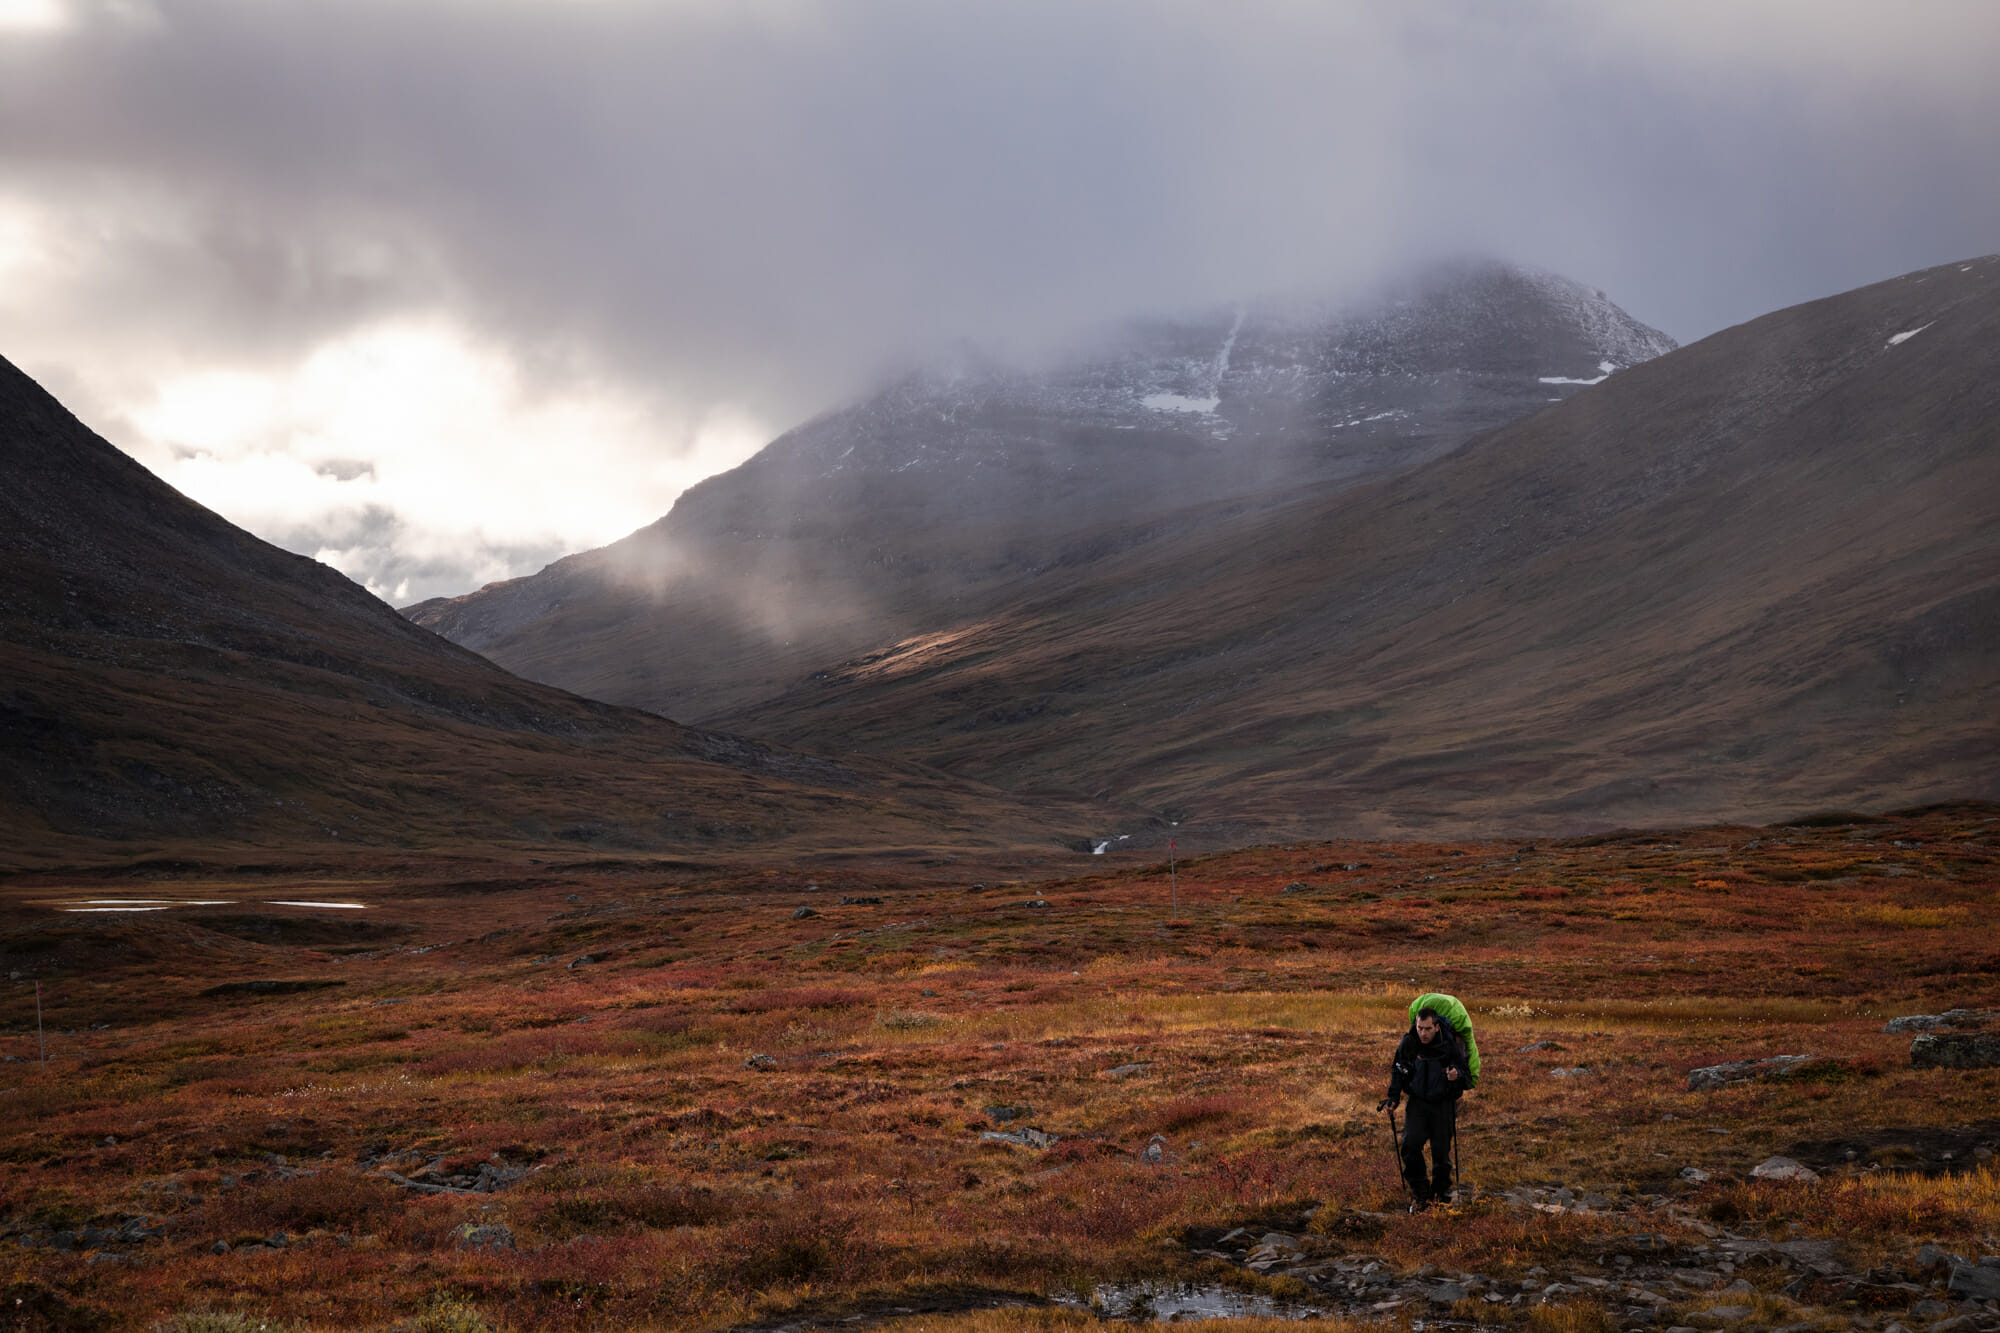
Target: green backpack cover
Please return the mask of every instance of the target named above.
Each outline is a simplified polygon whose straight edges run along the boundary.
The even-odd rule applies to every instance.
[[[1441,993],[1427,993],[1416,998],[1409,1006],[1409,1021],[1414,1027],[1418,1014],[1425,1009],[1430,1009],[1442,1015],[1452,1028],[1465,1048],[1469,1078],[1468,1089],[1476,1087],[1480,1078],[1481,1062],[1470,1017],[1463,1004],[1453,996]]]

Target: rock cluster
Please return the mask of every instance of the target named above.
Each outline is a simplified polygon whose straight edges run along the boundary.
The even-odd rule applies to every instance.
[[[1329,1218],[1317,1209],[1280,1228],[1195,1229],[1183,1237],[1191,1257],[1302,1282],[1312,1294],[1295,1300],[1296,1310],[1362,1318],[1405,1317],[1479,1320],[1477,1305],[1510,1308],[1583,1302],[1598,1305],[1622,1329],[1766,1328],[1772,1302],[1781,1300],[1796,1310],[1786,1327],[1819,1328],[1819,1311],[1884,1311],[1880,1319],[1854,1320],[1854,1326],[1880,1327],[1897,1310],[1927,1333],[1989,1333],[2000,1328],[2000,1255],[1973,1261],[1926,1245],[1911,1272],[1886,1267],[1856,1272],[1843,1263],[1838,1242],[1830,1239],[1771,1240],[1715,1227],[1664,1196],[1646,1195],[1625,1203],[1564,1188],[1525,1187],[1486,1198],[1510,1210],[1632,1217],[1642,1228],[1662,1226],[1703,1236],[1701,1243],[1685,1244],[1646,1228],[1608,1242],[1594,1260],[1530,1269],[1521,1277],[1439,1269],[1427,1264],[1403,1271],[1354,1242],[1382,1234],[1390,1215],[1352,1210]],[[1518,1321],[1496,1308],[1489,1317],[1497,1323]]]
[[[1976,1069],[2000,1067],[2000,1011],[1953,1009],[1939,1014],[1902,1016],[1889,1021],[1883,1030],[1890,1033],[1918,1033],[1911,1046],[1910,1059],[1912,1068]]]
[[[1687,1089],[1691,1091],[1714,1090],[1736,1082],[1785,1076],[1815,1058],[1812,1054],[1783,1055],[1733,1062],[1691,1070],[1687,1077]]]

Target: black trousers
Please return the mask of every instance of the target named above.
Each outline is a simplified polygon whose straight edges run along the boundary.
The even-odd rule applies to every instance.
[[[1451,1145],[1455,1127],[1455,1099],[1439,1103],[1426,1102],[1411,1096],[1408,1101],[1401,1145],[1401,1158],[1404,1177],[1415,1199],[1420,1203],[1449,1198],[1452,1190]],[[1431,1152],[1431,1166],[1427,1180],[1422,1150],[1428,1142]]]

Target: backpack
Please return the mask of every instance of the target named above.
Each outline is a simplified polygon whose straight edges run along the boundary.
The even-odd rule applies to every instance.
[[[1419,1013],[1426,1008],[1441,1014],[1465,1048],[1468,1076],[1467,1090],[1476,1087],[1480,1078],[1481,1062],[1470,1017],[1463,1004],[1455,996],[1439,993],[1427,993],[1416,998],[1409,1006],[1409,1018],[1413,1027]]]

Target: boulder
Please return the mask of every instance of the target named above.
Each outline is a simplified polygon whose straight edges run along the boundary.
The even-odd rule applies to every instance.
[[[1752,1179],[1787,1182],[1814,1183],[1820,1180],[1818,1173],[1801,1163],[1784,1156],[1772,1156],[1751,1170]]]
[[[514,1246],[513,1235],[508,1227],[495,1224],[482,1225],[466,1223],[456,1228],[451,1235],[458,1249],[499,1250],[512,1250]]]
[[[1816,1058],[1810,1054],[1776,1056],[1728,1063],[1691,1070],[1687,1076],[1687,1089],[1691,1091],[1720,1089],[1731,1083],[1784,1076],[1797,1067]]]
[[[1933,1033],[1919,1035],[1913,1042],[1910,1055],[1911,1067],[1920,1069],[1933,1068],[1972,1069],[2000,1067],[2000,1032],[1960,1033]]]
[[[1931,1032],[1943,1028],[1952,1029],[1979,1028],[1989,1026],[2000,1026],[2000,1011],[1953,1009],[1937,1015],[1911,1015],[1894,1018],[1885,1025],[1884,1032],[1897,1034]]]
[[[1946,1284],[1948,1291],[1968,1300],[2000,1300],[2000,1256],[1984,1256],[1975,1264],[1954,1264]]]

